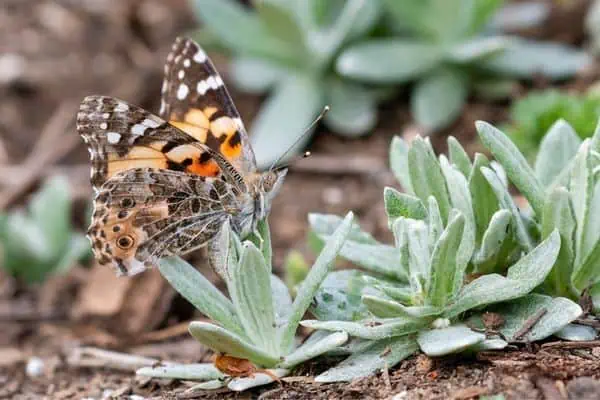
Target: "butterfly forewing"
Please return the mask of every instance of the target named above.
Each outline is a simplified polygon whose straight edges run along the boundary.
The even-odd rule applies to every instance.
[[[248,136],[238,113],[220,75],[218,73],[202,48],[189,38],[177,38],[165,65],[165,75],[163,83],[160,116],[220,153],[241,172],[246,173],[255,172],[256,168],[255,158],[249,142]]]
[[[221,173],[218,164],[204,146],[193,137],[185,133],[158,117],[141,108],[111,97],[101,96],[87,96],[82,103],[77,118],[78,131],[88,146],[92,165],[91,179],[93,187],[97,192],[106,180],[125,170],[143,167],[182,171],[203,176],[216,177]]]

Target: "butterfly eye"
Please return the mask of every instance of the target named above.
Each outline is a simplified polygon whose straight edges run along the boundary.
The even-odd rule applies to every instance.
[[[132,236],[128,235],[124,235],[120,237],[119,237],[117,241],[117,246],[121,249],[125,250],[129,249],[133,246],[134,242],[134,240]]]

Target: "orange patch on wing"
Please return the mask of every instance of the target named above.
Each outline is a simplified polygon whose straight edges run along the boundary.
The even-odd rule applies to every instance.
[[[233,159],[239,157],[241,153],[242,148],[240,143],[238,143],[234,145],[230,143],[231,136],[225,142],[220,145],[220,149],[222,154],[228,159]]]
[[[204,163],[200,163],[196,158],[193,163],[186,168],[186,172],[208,177],[214,177],[218,175],[220,171],[219,167],[214,160],[210,160]]]

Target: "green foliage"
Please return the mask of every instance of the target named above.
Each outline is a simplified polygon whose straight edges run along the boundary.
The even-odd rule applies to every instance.
[[[552,211],[554,224],[538,224],[535,215],[516,206],[507,189],[506,175],[542,210],[547,202],[544,187],[537,181],[536,173],[516,151],[516,147],[493,127],[477,123],[483,140],[503,166],[489,161],[479,154],[471,161],[456,140],[449,139],[450,161],[443,155],[435,157],[428,139],[416,138],[410,147],[399,138],[394,139],[391,150],[392,170],[399,171],[403,165],[407,170],[398,175],[406,194],[386,187],[384,196],[389,225],[395,237],[395,245],[390,251],[390,257],[374,257],[371,263],[365,263],[358,248],[387,248],[356,227],[339,254],[362,267],[367,272],[343,271],[331,273],[317,294],[313,312],[320,320],[302,321],[303,326],[328,331],[343,331],[374,346],[392,338],[404,338],[388,345],[403,356],[392,360],[398,362],[419,348],[430,356],[503,348],[510,342],[541,340],[557,332],[581,315],[582,309],[570,299],[531,293],[538,288],[544,289],[554,278],[559,264],[565,256],[562,248],[570,243],[564,232],[569,229],[577,236],[572,221],[564,217],[566,210],[555,207]],[[368,375],[390,362],[373,354],[369,356],[361,346],[351,353],[350,359],[362,359],[370,367],[356,370],[346,361],[315,379],[318,381],[346,380]],[[501,314],[506,321],[499,331],[505,336],[487,336],[470,328],[482,326],[481,313],[485,309]],[[324,240],[340,222],[340,218],[324,215],[310,215],[312,232]],[[598,281],[597,275],[590,279],[591,261],[583,262],[581,269],[589,272],[572,275],[586,277],[585,285]],[[584,161],[572,162],[580,184],[590,177],[584,173]],[[532,329],[519,336],[521,328],[538,313],[544,313]],[[568,291],[550,294],[571,296],[573,292]],[[581,211],[594,221],[592,211]],[[593,240],[588,246],[590,254],[594,254]],[[467,311],[472,314],[466,326]]]
[[[562,119],[571,125],[580,138],[584,139],[592,136],[596,122],[600,116],[600,97],[592,93],[584,94],[570,94],[553,89],[541,91],[535,91],[516,101],[511,106],[510,113],[511,123],[504,128],[507,133],[521,151],[525,154],[528,159],[533,159],[544,136],[555,122]]]
[[[233,81],[240,89],[255,93],[263,93],[270,91],[270,95],[260,110],[252,127],[252,141],[257,154],[259,166],[268,166],[295,142],[326,104],[330,105],[332,111],[326,115],[324,122],[332,129],[348,136],[355,136],[367,133],[376,123],[376,106],[382,94],[377,90],[336,75],[333,68],[337,54],[347,43],[372,31],[382,11],[378,1],[351,0],[345,1],[326,1],[264,0],[256,1],[254,11],[246,8],[234,0],[192,0],[193,8],[204,28],[196,37],[210,47],[224,49],[232,54],[231,69]],[[305,143],[308,137],[295,148],[300,149]]]
[[[513,79],[530,79],[538,72],[552,79],[564,79],[591,62],[591,58],[583,52],[557,43],[543,43],[500,35],[483,35],[482,32],[497,9],[503,4],[502,0],[382,0],[382,7],[391,33],[379,37],[361,38],[343,50],[336,61],[336,71],[342,76],[373,84],[393,85],[415,82],[411,95],[411,110],[416,122],[428,131],[434,131],[450,125],[460,113],[471,89],[497,96],[507,89],[507,84]]]
[[[271,272],[271,245],[267,222],[262,220],[253,238],[242,243],[226,223],[217,243],[221,249],[228,249],[220,253],[221,260],[215,269],[225,281],[230,298],[224,295],[197,270],[180,258],[174,257],[162,260],[159,267],[161,273],[177,291],[205,315],[210,318],[211,322],[192,322],[188,328],[193,337],[216,352],[250,361],[260,368],[268,368],[270,374],[257,373],[247,378],[234,378],[225,376],[210,364],[176,365],[142,368],[137,374],[159,378],[172,377],[204,381],[197,387],[201,389],[216,388],[226,385],[232,390],[240,391],[252,387],[273,382],[273,376],[286,376],[294,366],[332,350],[345,343],[349,335],[341,332],[313,336],[299,346],[295,341],[295,334],[301,319],[309,307],[316,292],[330,270],[336,256],[352,229],[353,217],[350,212],[326,242],[315,263],[297,289],[297,293],[293,301],[287,286]]]
[[[558,231],[562,239],[561,250],[557,261],[545,284],[546,291],[552,294],[576,298],[586,289],[600,282],[600,180],[597,172],[600,167],[600,129],[596,129],[592,138],[581,141],[567,122],[559,119],[548,131],[543,140],[533,168],[523,163],[524,157],[502,132],[488,124],[481,122],[477,122],[477,128],[483,142],[505,168],[509,179],[527,199],[533,210],[532,221],[542,240],[554,231]]]
[[[71,200],[69,196],[69,186],[64,178],[56,177],[46,182],[40,190],[31,199],[27,212],[21,210],[6,214],[0,214],[0,266],[9,274],[28,283],[41,282],[52,274],[64,273],[78,261],[90,255],[90,247],[87,239],[82,234],[73,232],[71,224]]]

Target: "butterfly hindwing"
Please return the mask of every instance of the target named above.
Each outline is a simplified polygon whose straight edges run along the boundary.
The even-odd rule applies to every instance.
[[[77,129],[88,146],[92,165],[91,180],[94,189],[98,192],[104,182],[120,172],[134,168],[151,168],[180,171],[202,176],[215,177],[220,176],[221,170],[212,151],[193,137],[180,130],[158,117],[141,108],[111,97],[101,96],[87,96],[82,103],[77,118]]]
[[[204,246],[213,238],[226,220],[240,209],[237,188],[219,179],[198,176],[176,171],[148,168],[136,168],[121,172],[105,183],[96,198],[92,223],[88,231],[94,253],[101,264],[112,264],[120,274],[132,275],[157,264],[161,257],[172,255],[181,255]]]
[[[256,164],[254,154],[250,146],[249,138],[237,111],[221,77],[201,47],[191,39],[179,37],[175,42],[165,65],[165,76],[163,81],[161,107],[159,115],[174,125],[221,154],[242,174],[256,172]]]

